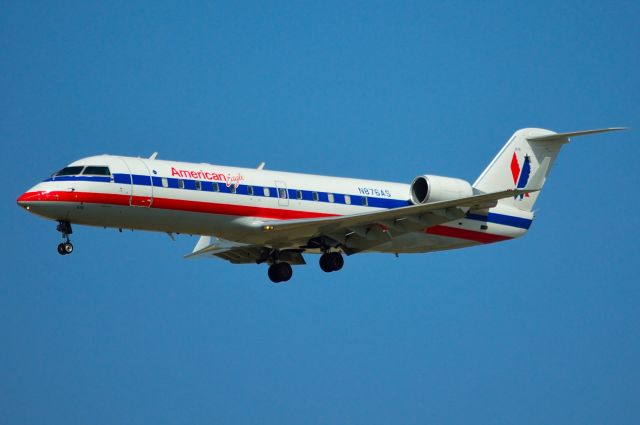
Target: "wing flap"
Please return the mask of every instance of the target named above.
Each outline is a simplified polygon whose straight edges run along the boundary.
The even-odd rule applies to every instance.
[[[191,253],[184,256],[184,258],[209,258],[216,257],[228,261],[233,264],[251,264],[262,263],[271,261],[272,248],[262,245],[258,245],[244,244],[217,238],[205,235],[201,237]],[[302,250],[289,250],[279,251],[277,260],[287,262],[292,265],[306,264],[302,254]]]
[[[214,238],[213,237],[206,235],[200,237],[192,252],[184,256],[184,258],[189,258],[200,257],[208,255],[215,255],[216,253],[241,248],[251,247],[253,245],[249,245],[218,238]]]
[[[213,255],[224,260],[228,261],[233,264],[257,264],[262,258],[263,248],[258,246],[249,247],[237,248],[219,251],[212,254]]]

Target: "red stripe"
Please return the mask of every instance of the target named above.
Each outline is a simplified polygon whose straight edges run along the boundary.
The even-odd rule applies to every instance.
[[[226,215],[255,217],[273,219],[291,219],[308,218],[329,217],[339,215],[334,214],[285,209],[268,208],[205,202],[153,197],[151,208]],[[111,194],[84,192],[56,191],[52,192],[28,192],[18,198],[17,202],[71,202],[127,206],[131,204],[139,206],[149,205],[150,197],[138,196],[133,196],[133,200],[129,195],[119,194]]]
[[[485,244],[503,241],[512,238],[505,236],[497,235],[481,232],[438,225],[426,229],[425,233],[436,235],[469,240]]]
[[[226,215],[255,217],[275,219],[294,219],[305,218],[328,217],[335,216],[338,214],[332,214],[295,210],[258,207],[228,204],[212,203],[196,201],[181,200],[166,198],[153,198],[152,208],[197,212]]]
[[[258,207],[184,200],[154,197],[151,208],[237,216],[245,216],[284,220],[288,219],[311,218],[338,216],[333,214],[285,209],[266,208]],[[86,192],[78,192],[60,191],[48,192],[41,191],[23,193],[16,202],[70,202],[129,206],[130,202],[136,205],[148,205],[150,197],[134,196],[132,200],[129,195],[121,194],[110,194]],[[429,234],[469,240],[481,243],[492,243],[512,239],[509,237],[444,226],[432,226],[424,231]]]
[[[17,201],[18,203],[25,202],[72,202],[93,203],[115,205],[129,205],[130,195],[83,192],[61,191],[39,191],[37,192],[27,192],[20,196]]]

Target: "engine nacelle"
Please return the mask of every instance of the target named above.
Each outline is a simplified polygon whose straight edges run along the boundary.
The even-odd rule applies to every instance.
[[[473,196],[473,189],[469,183],[460,179],[446,177],[429,175],[423,175],[415,178],[411,184],[410,190],[411,196],[411,201],[415,204],[422,204],[468,197]]]

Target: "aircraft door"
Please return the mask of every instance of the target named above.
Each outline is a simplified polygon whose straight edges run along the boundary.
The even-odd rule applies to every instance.
[[[129,169],[131,176],[131,188],[130,205],[140,207],[150,207],[153,202],[153,187],[149,169],[143,160],[136,158],[127,158],[125,161]]]
[[[289,199],[288,192],[285,181],[275,181],[276,188],[278,200],[278,205],[281,206],[288,206],[289,204]]]

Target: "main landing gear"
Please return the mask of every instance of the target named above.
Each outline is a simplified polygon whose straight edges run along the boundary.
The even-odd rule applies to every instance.
[[[327,273],[340,270],[344,264],[344,260],[342,256],[339,252],[329,252],[323,254],[320,258],[319,263],[322,270]]]
[[[292,276],[292,264],[306,264],[301,255],[302,250],[298,251],[290,250],[281,251],[277,250],[264,251],[261,259],[256,263],[270,263],[268,270],[268,276],[273,283],[288,282]],[[322,249],[323,253],[320,258],[319,264],[322,270],[327,273],[337,271],[343,268],[344,264],[344,259],[342,253],[335,251],[329,253],[330,247],[326,247]]]
[[[60,255],[65,255],[73,253],[74,248],[70,240],[69,236],[72,232],[71,224],[66,221],[60,221],[56,229],[58,231],[61,233],[64,241],[58,245],[57,250]]]
[[[292,275],[292,268],[290,264],[286,262],[275,262],[268,268],[268,276],[273,283],[285,282],[291,279]],[[328,273],[342,269],[344,262],[342,254],[338,252],[328,252],[321,255],[319,264],[322,270]]]

